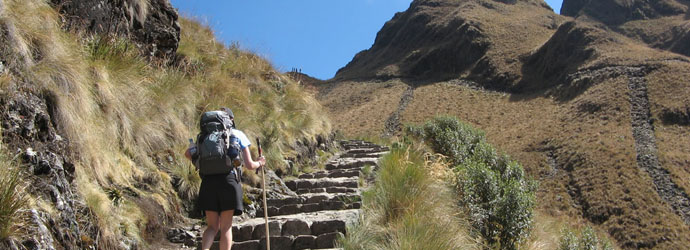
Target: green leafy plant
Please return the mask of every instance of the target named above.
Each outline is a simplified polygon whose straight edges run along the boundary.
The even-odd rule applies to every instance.
[[[561,235],[559,243],[559,250],[612,250],[614,249],[610,241],[606,238],[600,239],[595,232],[591,227],[588,226],[578,232],[572,230],[568,228],[561,229]]]
[[[536,182],[525,176],[523,168],[515,161],[504,155],[499,155],[493,147],[487,143],[483,132],[459,121],[455,117],[436,117],[420,127],[409,126],[406,130],[409,134],[423,139],[435,152],[448,156],[450,161],[454,164],[457,175],[457,189],[462,196],[460,200],[461,205],[467,209],[472,225],[488,244],[504,249],[516,249],[528,238],[532,225],[535,200]]]

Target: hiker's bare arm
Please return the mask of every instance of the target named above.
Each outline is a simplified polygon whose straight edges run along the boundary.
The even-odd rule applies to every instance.
[[[189,147],[185,152],[184,154],[187,159],[191,161],[192,159]]]
[[[262,166],[265,165],[266,161],[264,157],[259,157],[258,161],[253,161],[251,155],[250,151],[248,147],[247,147],[242,150],[242,157],[244,161],[244,166],[249,169],[252,170],[257,169]]]

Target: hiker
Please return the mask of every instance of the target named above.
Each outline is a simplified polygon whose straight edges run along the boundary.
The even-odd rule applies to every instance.
[[[205,214],[207,225],[202,237],[202,250],[211,249],[216,233],[220,230],[220,249],[230,250],[232,245],[232,223],[234,215],[241,215],[243,211],[243,198],[241,183],[241,164],[250,170],[255,170],[265,165],[266,161],[264,157],[259,157],[256,161],[252,160],[251,154],[249,149],[250,141],[243,132],[235,128],[233,112],[227,108],[222,108],[221,111],[211,111],[203,114],[200,123],[201,130],[197,138],[196,144],[192,141],[184,156],[192,161],[199,171],[202,181],[198,197],[198,206]]]

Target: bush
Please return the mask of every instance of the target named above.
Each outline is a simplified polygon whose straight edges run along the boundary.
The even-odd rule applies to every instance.
[[[516,249],[528,236],[531,229],[535,199],[536,183],[525,176],[523,168],[515,161],[511,160],[506,156],[499,155],[493,147],[487,143],[483,132],[459,121],[453,117],[438,117],[421,127],[408,127],[407,131],[411,134],[420,137],[436,151],[449,157],[457,173],[457,189],[462,196],[461,203],[469,213],[471,223],[477,232],[491,245],[504,249]]]
[[[408,126],[406,130],[410,134],[414,136],[420,137],[437,153],[450,157],[454,164],[459,164],[472,154],[474,148],[479,142],[484,141],[484,134],[482,131],[475,129],[469,125],[461,122],[456,118],[447,116],[440,116],[431,121],[427,122],[424,126],[420,127]]]
[[[562,230],[562,235],[559,244],[559,250],[610,250],[614,249],[612,245],[608,239],[600,240],[592,228],[588,226],[579,232],[580,236],[579,238],[574,231],[566,228]]]

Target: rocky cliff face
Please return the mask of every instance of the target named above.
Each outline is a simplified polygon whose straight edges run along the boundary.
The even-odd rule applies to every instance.
[[[32,237],[21,244],[30,249],[53,249],[60,247],[67,249],[81,248],[81,237],[84,230],[90,226],[82,221],[89,216],[82,210],[83,206],[72,184],[75,170],[68,149],[68,141],[57,133],[51,112],[50,97],[41,98],[37,96],[25,93],[17,93],[16,97],[0,99],[1,118],[4,143],[12,146],[28,165],[29,179],[32,184],[27,191],[46,201],[52,201],[57,211],[56,216],[36,209],[30,210],[33,231]]]
[[[130,38],[139,46],[145,54],[161,58],[173,58],[177,49],[180,38],[180,27],[177,21],[178,17],[177,11],[172,6],[168,0],[123,0],[119,1],[85,0],[80,1],[64,0],[50,0],[55,8],[59,10],[62,15],[65,28],[105,35],[119,34]]]

